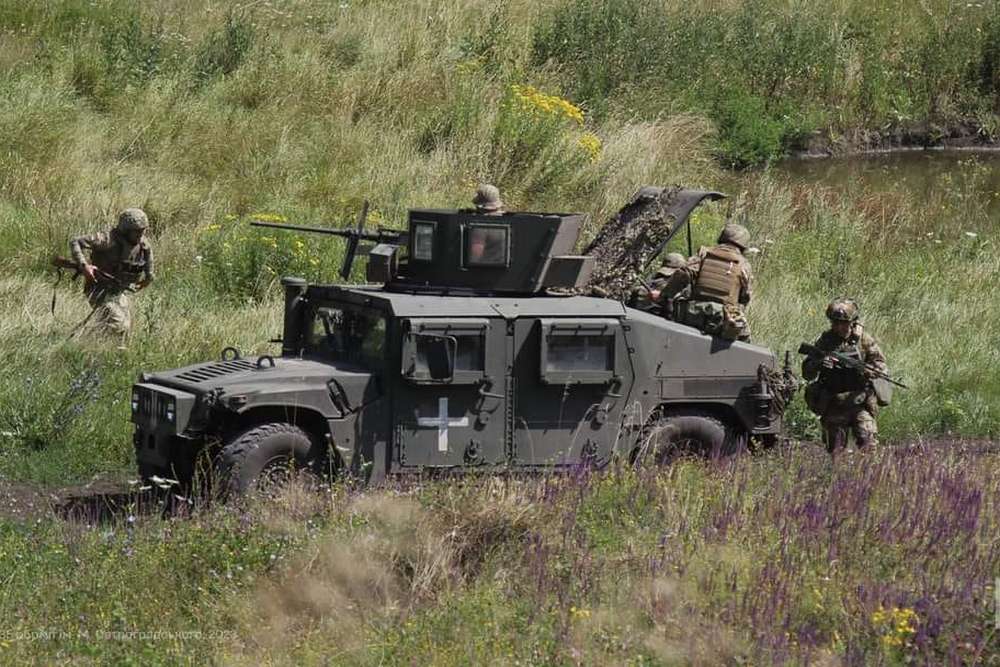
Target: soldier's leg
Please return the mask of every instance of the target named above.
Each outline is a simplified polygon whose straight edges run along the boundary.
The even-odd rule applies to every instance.
[[[121,294],[104,299],[97,307],[98,311],[94,315],[95,324],[102,332],[120,338],[123,343],[131,327],[131,320],[128,300],[126,294]]]
[[[821,419],[821,424],[823,432],[823,441],[829,453],[833,454],[838,450],[846,448],[849,430],[847,424],[841,415],[833,414],[826,414]]]
[[[878,445],[877,430],[877,423],[874,415],[866,409],[862,409],[855,414],[852,420],[851,429],[858,447],[863,448],[869,446],[874,447]]]

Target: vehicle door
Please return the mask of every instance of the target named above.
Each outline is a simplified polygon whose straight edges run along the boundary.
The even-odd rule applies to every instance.
[[[622,414],[634,376],[620,321],[612,318],[595,319],[554,318],[550,319],[518,319],[515,325],[514,398],[514,462],[523,465],[573,464],[588,460],[598,463],[607,462],[618,434]]]
[[[394,403],[394,421],[396,456],[400,466],[407,467],[431,466],[435,467],[488,465],[505,463],[504,416],[505,331],[503,325],[494,325],[486,318],[411,318],[403,321],[400,379]],[[453,371],[446,379],[433,377],[431,347],[443,337],[451,348]]]

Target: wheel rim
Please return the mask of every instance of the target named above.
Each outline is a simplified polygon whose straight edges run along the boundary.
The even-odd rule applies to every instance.
[[[266,495],[272,495],[281,489],[287,486],[298,468],[293,457],[287,454],[281,454],[273,457],[266,462],[251,487],[258,493]]]

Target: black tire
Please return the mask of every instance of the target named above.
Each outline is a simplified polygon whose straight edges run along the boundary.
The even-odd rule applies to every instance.
[[[325,469],[326,453],[312,437],[303,428],[287,423],[275,422],[256,425],[238,434],[226,443],[219,454],[218,465],[223,497],[239,496],[262,487],[280,486],[295,471],[303,470],[318,474]]]
[[[648,425],[634,457],[635,462],[642,465],[665,465],[682,456],[695,455],[715,459],[732,457],[746,449],[747,439],[745,434],[733,428],[717,416],[706,410],[677,410],[664,413]]]

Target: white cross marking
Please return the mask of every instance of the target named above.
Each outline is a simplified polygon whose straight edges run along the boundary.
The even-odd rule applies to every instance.
[[[439,402],[438,417],[418,417],[417,421],[419,426],[436,426],[438,429],[438,452],[448,452],[448,426],[469,426],[469,421],[467,417],[463,417],[460,419],[448,419],[448,397],[440,397]]]

